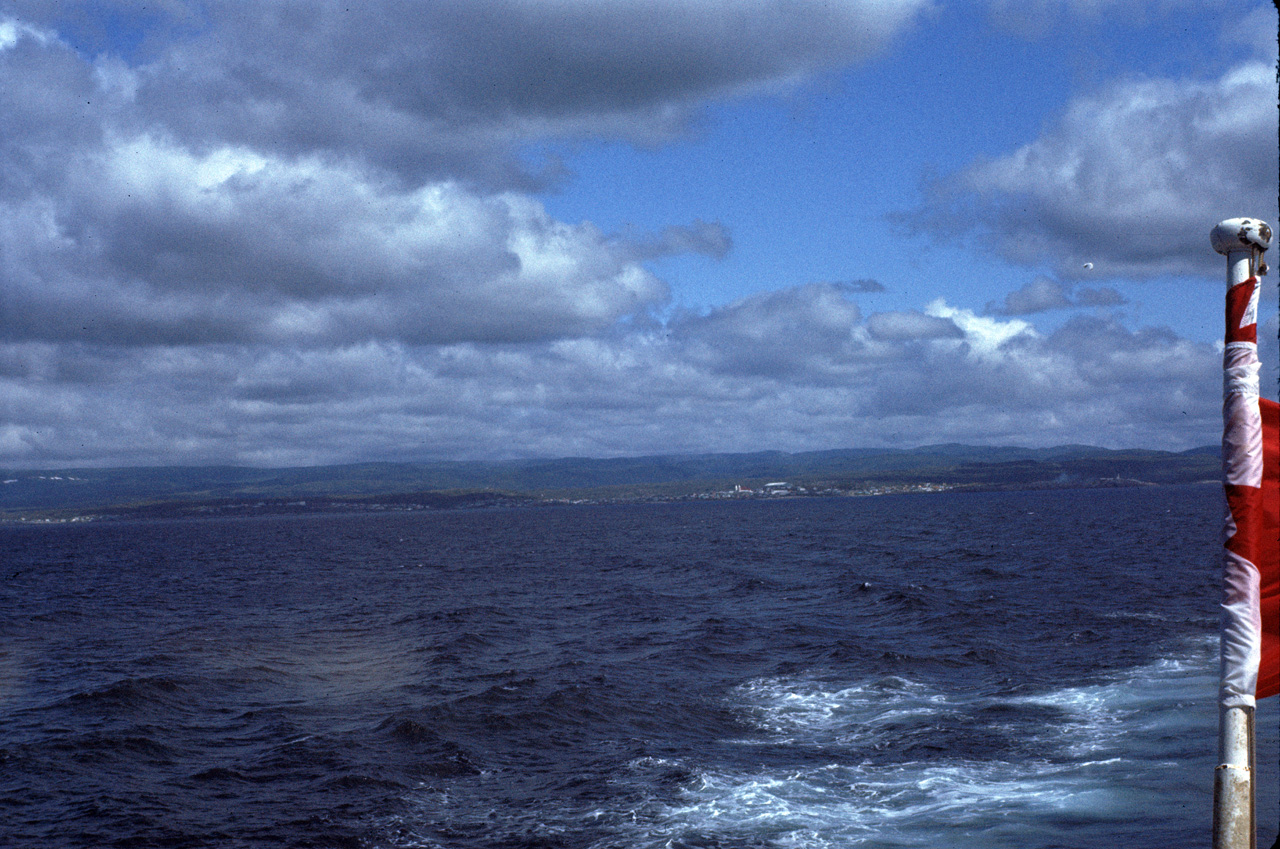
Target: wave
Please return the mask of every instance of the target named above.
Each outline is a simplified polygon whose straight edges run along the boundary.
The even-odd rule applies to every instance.
[[[474,792],[482,784],[512,777],[461,770],[447,789],[418,790],[422,817],[396,818],[397,846],[558,846],[588,849],[819,849],[867,846],[1037,849],[1063,845],[1107,845],[1140,838],[1143,845],[1187,845],[1200,839],[1216,721],[1213,699],[1216,640],[1189,641],[1168,657],[1092,680],[1033,692],[1022,686],[967,690],[904,674],[845,680],[802,674],[754,678],[728,692],[723,708],[739,732],[706,749],[637,754],[612,769],[596,764],[589,771],[608,774],[608,786],[548,798],[540,793],[536,810],[518,805],[484,819],[451,815],[447,794]],[[400,716],[383,723],[380,732],[444,755],[440,737],[416,720]],[[1185,782],[1169,779],[1176,769],[1187,773]]]
[[[179,704],[189,696],[189,687],[185,681],[164,676],[145,676],[124,678],[102,686],[79,691],[68,696],[53,707],[96,716],[143,715],[157,709],[165,709]]]
[[[773,847],[936,846],[943,832],[948,846],[965,847],[1018,846],[1101,845],[1107,835],[1165,829],[1173,846],[1195,838],[1203,828],[1196,812],[1203,789],[1188,781],[1186,798],[1169,793],[1168,770],[1183,767],[1202,780],[1213,771],[1208,758],[1216,729],[1213,677],[1213,641],[1195,641],[1170,657],[1093,682],[1024,694],[949,690],[925,681],[890,675],[842,684],[800,676],[757,679],[738,687],[729,697],[746,727],[756,732],[728,742],[741,750],[736,762],[695,769],[679,761],[663,764],[664,771],[684,778],[676,796],[645,811],[631,834],[597,841],[596,847],[767,846]],[[1080,830],[1100,833],[1087,839]]]

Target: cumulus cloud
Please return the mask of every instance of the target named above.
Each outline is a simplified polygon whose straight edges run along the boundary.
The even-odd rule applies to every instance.
[[[425,3],[397,0],[357,4],[211,0],[198,4],[152,4],[150,9],[119,10],[143,35],[133,57],[132,86],[149,119],[161,121],[181,144],[202,145],[212,140],[290,156],[314,152],[358,156],[414,181],[448,176],[504,185],[530,177],[513,156],[514,145],[524,140],[601,135],[653,144],[683,130],[690,108],[708,99],[768,91],[879,53],[928,5],[927,0],[871,0],[711,3],[671,0],[529,2],[525,0],[471,0],[465,3]],[[76,20],[93,19],[89,3],[35,3],[27,14],[75,30],[91,55],[111,46],[104,35],[75,27]]]
[[[1004,156],[978,162],[933,184],[925,212],[934,228],[953,233],[976,233],[1011,261],[1028,264],[1052,263],[1060,279],[1077,279],[1085,262],[1105,261],[1109,274],[1141,278],[1164,274],[1209,274],[1217,271],[1216,258],[1206,249],[1208,222],[1244,215],[1276,221],[1277,158],[1274,68],[1263,62],[1249,62],[1210,80],[1127,79],[1074,101],[1039,138]]]
[[[882,341],[904,341],[963,337],[963,332],[951,319],[913,311],[880,313],[870,316],[867,325],[868,331],[873,338]]]
[[[0,364],[0,463],[313,462],[370,457],[562,453],[595,422],[619,429],[575,450],[612,452],[661,440],[645,407],[661,397],[689,410],[746,392],[725,375],[747,372],[748,341],[761,334],[819,347],[818,357],[779,366],[804,375],[841,344],[858,315],[843,286],[779,296],[776,316],[745,303],[712,315],[680,317],[658,332],[669,289],[643,263],[689,252],[721,259],[732,247],[731,233],[717,221],[674,222],[653,232],[610,233],[554,219],[533,193],[564,177],[555,163],[529,160],[526,144],[585,138],[659,144],[686,130],[691,112],[714,100],[785,91],[811,76],[877,55],[911,24],[928,0],[865,0],[734,3],[481,0],[466,3],[186,2],[32,2],[0,15]],[[725,357],[698,327],[726,333]]]
[[[861,316],[859,308],[838,285],[820,283],[749,297],[702,314],[679,315],[669,323],[670,337],[683,355],[696,365],[718,372],[778,378],[805,373],[840,371],[840,366],[856,355],[863,342],[853,334]]]
[[[532,192],[558,177],[521,157],[526,142],[593,137],[656,144],[683,130],[693,108],[712,100],[773,91],[880,52],[928,5],[924,0],[748,3],[481,0],[465,3],[124,3],[115,8],[137,39],[92,29],[97,4],[34,1],[0,24],[0,391],[0,463],[14,466],[226,462],[277,465],[393,458],[606,455],[943,441],[1195,445],[1214,427],[1217,353],[1160,331],[1131,332],[1098,316],[1077,318],[1047,337],[1013,314],[981,315],[943,302],[867,315],[856,297],[885,288],[872,279],[784,288],[699,312],[667,312],[668,288],[643,262],[680,253],[725,257],[733,237],[718,221],[679,221],[651,232],[602,233],[594,224],[558,222]],[[1159,194],[1160,175],[1180,175],[1175,159],[1216,143],[1215,168],[1238,156],[1252,169],[1256,116],[1214,109],[1210,99],[1228,85],[1257,86],[1249,68],[1197,90],[1133,80],[1077,105],[1026,151],[972,167],[940,187],[937,215],[964,207],[1013,254],[1114,259],[1093,228],[1158,211],[1157,227],[1204,188]],[[1130,195],[1085,178],[1110,153],[1138,153],[1168,148]],[[1176,266],[1186,257],[1159,246],[1126,258],[1146,271]],[[1168,138],[1159,116],[1169,109],[1198,129]],[[1102,116],[1119,135],[1086,141],[1082,123]],[[1084,307],[1119,295],[1082,288],[1063,295]],[[1071,165],[1085,176],[1038,187]],[[1013,215],[1015,197],[1039,214],[1028,220]],[[1196,254],[1203,253],[1203,213],[1196,213]]]
[[[667,302],[667,287],[643,267],[646,260],[692,252],[722,259],[733,243],[722,224],[699,220],[646,233],[603,234],[587,221],[574,225],[554,220],[527,190],[539,182],[517,156],[522,142],[580,135],[654,140],[680,130],[687,109],[709,99],[771,89],[881,51],[924,5],[923,0],[731,4],[482,1],[463,4],[216,2],[119,5],[112,13],[137,36],[129,46],[114,42],[90,4],[33,3],[23,9],[29,20],[0,19],[0,254],[7,302],[0,328],[3,339],[125,345],[270,344],[321,346],[390,339],[415,344],[531,341],[599,334],[621,321],[634,321]]]
[[[6,312],[3,329],[12,338],[71,338],[128,344],[202,342],[342,343],[365,338],[398,338],[418,342],[447,342],[462,339],[514,341],[594,332],[665,300],[666,287],[588,224],[571,226],[552,220],[537,201],[520,194],[479,195],[453,182],[430,184],[410,191],[393,187],[356,165],[269,157],[244,149],[217,148],[198,155],[145,136],[114,140],[66,165],[56,207],[44,197],[0,201],[7,222],[1,226],[13,310]]]
[[[1080,287],[1076,289],[1044,276],[1037,276],[1034,280],[1004,297],[1003,302],[989,302],[985,311],[990,314],[1009,315],[1024,315],[1076,307],[1106,307],[1123,305],[1127,301],[1120,293],[1109,287]]]
[[[759,295],[701,314],[680,315],[666,328],[635,328],[611,335],[515,344],[410,345],[390,339],[311,349],[237,345],[168,348],[162,356],[96,344],[11,343],[0,348],[0,387],[11,407],[0,440],[6,462],[31,465],[78,463],[81,444],[95,444],[99,463],[221,461],[274,465],[418,457],[562,456],[757,450],[764,432],[771,447],[787,450],[950,441],[1047,445],[1083,441],[1116,447],[1139,445],[1185,448],[1208,442],[1219,422],[1220,355],[1212,345],[1194,344],[1160,328],[1131,331],[1103,316],[1078,316],[1050,335],[1039,334],[1022,319],[981,316],[938,300],[921,313],[863,313],[829,284]],[[903,329],[895,336],[870,331],[876,325]]]

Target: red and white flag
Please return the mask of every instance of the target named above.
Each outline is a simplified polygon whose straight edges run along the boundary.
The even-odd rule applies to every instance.
[[[1258,281],[1255,276],[1230,288],[1227,295],[1227,324],[1224,356],[1223,467],[1228,509],[1224,531],[1224,590],[1221,635],[1221,679],[1220,702],[1224,707],[1252,706],[1256,700],[1280,693],[1280,491],[1280,425],[1277,420],[1280,409],[1275,402],[1259,398],[1259,362],[1257,352],[1257,321]]]

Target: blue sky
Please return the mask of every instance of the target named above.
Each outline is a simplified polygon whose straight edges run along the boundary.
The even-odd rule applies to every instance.
[[[880,59],[818,76],[784,95],[707,106],[689,136],[651,150],[603,140],[554,147],[574,176],[546,199],[547,208],[564,221],[590,220],[611,231],[630,225],[654,230],[673,220],[709,219],[725,223],[734,236],[734,249],[720,261],[678,256],[659,266],[684,304],[702,309],[748,294],[816,281],[874,278],[891,289],[877,297],[877,307],[904,309],[919,306],[919,278],[949,277],[942,291],[953,304],[979,309],[1025,283],[1034,272],[1052,273],[1047,264],[1012,265],[985,251],[958,249],[930,233],[900,243],[919,253],[908,265],[888,245],[901,230],[893,217],[922,205],[922,184],[931,177],[958,171],[979,157],[998,157],[1037,137],[1074,96],[1095,92],[1121,79],[1151,77],[1211,81],[1241,56],[1225,43],[1243,18],[1225,18],[1200,4],[1186,4],[1142,27],[1116,27],[1114,14],[1057,14],[1057,27],[1020,37],[1020,27],[1002,26],[996,9],[969,3],[938,7],[899,39],[892,51]],[[1207,317],[1186,315],[1170,297],[1149,298],[1140,286],[1129,293],[1148,322],[1160,322],[1210,340],[1219,332],[1216,310]],[[1155,288],[1176,290],[1187,280],[1165,280]],[[1132,282],[1096,276],[1114,286]]]
[[[1217,441],[1223,263],[1208,247],[1208,230],[1221,218],[1247,214],[1276,223],[1276,11],[1268,4],[1128,0],[941,2],[462,0],[452,3],[0,2],[0,377],[0,466],[16,468],[187,463],[291,465],[356,461],[814,449],[949,442],[1184,449]],[[1275,359],[1275,275],[1265,289],[1264,357]]]

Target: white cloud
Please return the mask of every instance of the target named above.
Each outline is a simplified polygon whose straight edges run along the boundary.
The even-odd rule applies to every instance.
[[[0,52],[16,47],[21,40],[29,38],[42,45],[47,44],[56,37],[51,32],[11,18],[1,18],[0,23]]]
[[[667,300],[667,288],[639,263],[691,251],[722,258],[733,241],[719,222],[673,224],[656,233],[601,234],[593,225],[556,222],[525,188],[537,181],[516,159],[517,144],[532,138],[599,133],[658,137],[675,130],[692,104],[782,85],[805,74],[870,56],[910,24],[925,0],[734,4],[533,2],[483,0],[456,8],[391,2],[359,6],[208,3],[196,17],[180,5],[118,12],[139,28],[139,46],[125,58],[94,46],[92,27],[79,32],[76,50],[44,26],[62,20],[55,4],[32,4],[33,24],[5,20],[3,41],[0,67],[0,245],[8,303],[0,328],[6,338],[131,346],[222,343],[321,346],[377,339],[422,344],[528,341],[604,333],[619,321],[637,321]]]
[[[962,330],[966,344],[974,355],[985,358],[999,357],[1002,346],[1012,340],[1022,337],[1031,339],[1039,337],[1032,325],[1025,321],[1017,319],[1003,321],[994,318],[979,316],[969,310],[950,306],[941,298],[929,303],[924,310],[927,315],[950,321]]]
[[[421,343],[472,339],[509,341],[597,332],[664,302],[667,288],[636,262],[627,243],[605,237],[589,224],[571,226],[553,220],[538,201],[521,194],[480,195],[452,181],[402,189],[351,163],[330,163],[314,158],[287,160],[240,148],[219,147],[199,153],[146,136],[121,140],[68,164],[58,196],[1,204],[7,223],[0,231],[15,309],[3,322],[9,336],[82,338],[136,345],[175,342],[174,327],[186,325],[194,341],[269,341],[307,345],[341,343],[363,338],[401,338]]]
[[[723,257],[733,235],[716,221],[677,222],[654,233],[610,233],[557,220],[531,192],[546,175],[531,172],[516,154],[524,141],[585,136],[652,142],[671,138],[698,104],[786,87],[882,51],[928,7],[924,0],[770,3],[618,2],[310,5],[213,1],[197,20],[173,4],[127,57],[66,44],[44,26],[59,13],[53,2],[35,24],[0,25],[0,265],[5,301],[0,321],[0,465],[240,462],[277,465],[390,458],[603,455],[948,441],[1188,446],[1204,442],[1216,417],[1215,352],[1158,331],[1131,332],[1100,317],[1081,318],[1046,336],[1021,319],[978,315],[938,300],[921,309],[865,314],[855,296],[884,289],[875,280],[814,284],[754,296],[701,313],[662,314],[668,290],[641,262],[684,252]],[[1223,112],[1212,99],[1232,86],[1253,92],[1259,74],[1249,69],[1198,87],[1134,80],[1077,103],[1040,139],[1011,155],[956,174],[945,189],[1018,258],[1114,259],[1102,237],[1112,225],[1165,227],[1208,196],[1184,164],[1205,153],[1211,167],[1254,163],[1259,116]],[[1161,238],[1121,258],[1145,273],[1187,262]],[[1107,301],[1107,290],[1075,290],[1076,304]],[[1195,255],[1204,254],[1203,209],[1195,211]],[[1013,198],[1036,214],[1013,215]],[[1101,120],[1109,135],[1084,132]]]
[[[410,345],[390,339],[311,348],[253,345],[192,345],[132,350],[93,344],[12,343],[0,349],[0,392],[9,402],[9,429],[0,465],[167,462],[310,463],[395,458],[661,454],[688,451],[793,450],[948,441],[1040,445],[1079,442],[1104,445],[1185,448],[1213,442],[1219,423],[1220,356],[1213,346],[1192,343],[1164,330],[1129,331],[1108,318],[1078,316],[1050,335],[1036,333],[1025,321],[978,315],[937,301],[920,313],[863,314],[839,289],[806,286],[749,298],[703,315],[675,316],[667,326],[623,329],[605,336],[513,344]],[[876,339],[870,327],[904,318],[942,321],[963,335],[922,333]]]
[[[977,163],[935,185],[929,207],[935,227],[979,233],[1010,260],[1031,265],[1050,261],[1064,280],[1078,278],[1085,262],[1104,261],[1110,275],[1140,277],[1164,274],[1206,274],[1216,270],[1216,259],[1206,248],[1209,222],[1245,215],[1276,221],[1277,119],[1273,68],[1259,61],[1238,66],[1213,81],[1134,79],[1120,82],[1096,94],[1075,99],[1059,119],[1038,138],[1005,156]]]

